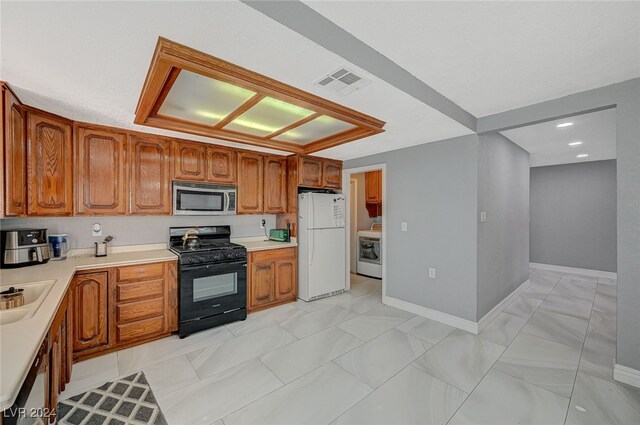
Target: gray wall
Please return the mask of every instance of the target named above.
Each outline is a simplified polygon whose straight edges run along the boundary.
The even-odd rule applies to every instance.
[[[615,272],[617,268],[616,247],[616,160],[609,160],[531,168],[531,189],[530,256],[531,262]]]
[[[529,153],[524,150],[500,134],[479,135],[478,172],[478,244],[477,321],[481,318],[528,279],[529,267]],[[487,212],[487,222],[479,222],[481,210]]]
[[[373,218],[370,218],[366,206],[365,173],[359,173],[351,176],[357,180],[357,184],[358,198],[356,202],[357,204],[357,229],[360,230],[370,229],[373,222]]]
[[[617,121],[617,259],[618,293],[617,343],[616,363],[640,371],[640,308],[638,308],[640,297],[640,95],[640,78],[575,94],[561,98],[478,119],[478,129],[482,132],[502,130],[518,126],[615,106]]]
[[[392,297],[467,319],[476,321],[477,201],[477,171],[478,139],[476,135],[471,135],[351,160],[344,163],[344,169],[374,164],[386,163],[387,193],[385,211],[387,218],[386,224],[387,294]],[[428,279],[428,267],[436,267],[436,279]],[[401,222],[408,222],[408,232],[401,232]]]
[[[231,225],[232,237],[257,236],[264,235],[264,230],[259,228],[260,219],[267,219],[266,229],[275,228],[275,215],[239,215],[226,217],[186,216],[141,216],[119,217],[88,217],[24,218],[6,219],[0,220],[0,228],[5,229],[25,227],[45,228],[49,229],[49,233],[67,233],[72,240],[71,248],[83,248],[92,247],[94,242],[100,241],[108,235],[113,235],[114,239],[110,245],[131,245],[157,243],[167,243],[169,227],[176,226],[207,225]],[[101,223],[103,228],[103,237],[92,237],[91,228],[94,223]]]

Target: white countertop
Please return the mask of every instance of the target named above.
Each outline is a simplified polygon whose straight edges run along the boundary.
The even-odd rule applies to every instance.
[[[297,243],[296,238],[291,237],[291,242],[280,242],[268,240],[265,236],[260,236],[258,237],[252,237],[232,239],[231,241],[235,243],[240,244],[245,246],[248,252],[267,250],[283,248],[297,247]]]
[[[7,287],[18,284],[50,280],[55,280],[53,286],[34,315],[29,318],[0,326],[0,411],[12,406],[35,357],[49,329],[60,304],[76,271],[81,270],[104,268],[117,266],[174,260],[178,257],[167,249],[161,249],[156,245],[132,247],[120,252],[112,252],[106,257],[97,258],[92,256],[70,257],[63,261],[50,261],[46,264],[13,269],[0,269],[0,287]]]

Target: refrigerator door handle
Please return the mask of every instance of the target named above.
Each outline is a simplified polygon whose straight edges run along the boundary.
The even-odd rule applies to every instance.
[[[314,253],[315,251],[314,236],[314,231],[312,230],[308,232],[309,238],[308,238],[310,246],[309,266],[313,264]]]
[[[308,211],[309,219],[307,224],[307,228],[315,228],[314,223],[314,203],[313,194],[309,194],[310,206],[310,207]]]

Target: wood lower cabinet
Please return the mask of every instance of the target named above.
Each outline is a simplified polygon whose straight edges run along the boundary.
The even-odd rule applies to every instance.
[[[296,248],[281,248],[264,251],[250,252],[248,259],[248,297],[247,308],[249,312],[297,300],[297,263]]]
[[[206,152],[207,175],[206,178],[209,182],[225,184],[235,184],[237,179],[237,155],[235,150],[231,148],[226,148],[218,146],[208,146]]]
[[[263,160],[263,155],[251,152],[238,152],[238,177],[237,214],[254,214],[263,212],[264,165]]]
[[[108,273],[105,271],[102,272],[81,274],[76,275],[72,283],[71,290],[74,315],[74,330],[73,334],[74,338],[73,347],[74,352],[90,349],[108,344],[107,308],[108,298]]]
[[[0,149],[0,160],[4,160],[4,185],[0,190],[4,201],[0,207],[4,211],[4,215],[9,217],[22,216],[26,214],[27,189],[26,182],[26,136],[25,113],[17,97],[6,87],[2,85],[3,108],[2,127],[3,149]]]
[[[118,345],[151,338],[177,330],[177,297],[176,262],[164,262],[115,268],[112,280],[112,291],[110,312],[112,319],[111,333],[114,344]]]
[[[165,336],[177,330],[178,318],[177,261],[166,261],[103,269],[103,270],[77,274],[71,286],[71,298],[75,313],[73,323],[73,359],[78,360],[135,345]]]
[[[76,155],[75,168],[75,202],[76,206],[75,211],[77,215],[118,215],[125,214],[127,210],[127,174],[126,159],[127,135],[101,128],[75,127],[75,151]]]
[[[73,211],[72,138],[72,127],[70,122],[59,117],[43,113],[27,110],[27,133],[28,199],[27,206],[29,215],[40,216],[47,216],[51,215],[60,216],[71,215]]]
[[[150,136],[146,137],[135,135],[130,137],[129,148],[129,173],[130,177],[129,190],[129,215],[170,215],[172,211],[171,198],[171,175],[170,171],[171,141],[162,138]]]
[[[207,177],[206,160],[206,144],[200,143],[181,141],[174,141],[173,146],[174,172],[174,179],[194,181],[205,181]]]
[[[264,161],[264,192],[263,201],[264,205],[263,212],[269,214],[285,214],[287,210],[287,161],[285,157],[265,156]]]
[[[341,189],[342,185],[342,163],[339,161],[323,160],[323,180],[322,185],[324,188]]]
[[[51,411],[56,409],[59,394],[64,390],[71,377],[73,361],[72,355],[73,353],[73,335],[71,331],[73,325],[72,316],[73,307],[69,302],[70,296],[67,294],[64,298],[55,316],[49,331],[47,348],[48,354],[45,361],[48,363],[48,372],[46,378],[44,407]],[[55,423],[55,417],[48,418],[51,423]]]

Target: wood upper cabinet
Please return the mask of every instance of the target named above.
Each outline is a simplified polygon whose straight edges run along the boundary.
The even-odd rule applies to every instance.
[[[108,344],[107,311],[107,305],[108,273],[105,271],[101,272],[76,275],[72,283],[71,289],[72,293],[72,306],[74,313],[73,349],[75,352],[96,347]]]
[[[234,149],[217,146],[207,146],[206,151],[206,167],[207,173],[206,177],[207,181],[217,183],[232,184],[236,183],[237,167],[237,154]]]
[[[58,216],[71,215],[73,211],[72,138],[72,128],[70,122],[59,117],[30,110],[27,113],[27,132],[28,199],[27,206],[29,215],[41,216],[54,215]]]
[[[158,137],[133,135],[129,143],[129,171],[130,175],[129,194],[129,213],[133,215],[170,215],[172,210],[171,199],[171,184],[170,167],[171,141]]]
[[[127,177],[126,156],[127,138],[126,134],[99,128],[75,127],[75,151],[76,155],[75,170],[75,181],[76,191],[75,196],[76,214],[83,215],[114,215],[125,214],[127,210]]]
[[[295,248],[280,248],[271,250],[254,252],[249,254],[248,265],[249,270],[248,277],[248,311],[253,311],[279,304],[297,300],[297,261]]]
[[[298,185],[306,187],[322,187],[323,178],[322,180],[323,165],[321,158],[302,156],[299,157],[298,176]]]
[[[4,187],[0,189],[4,196],[4,203],[0,208],[4,210],[4,216],[22,216],[26,214],[27,187],[26,182],[26,137],[25,114],[18,100],[9,89],[3,86],[3,108],[2,133],[4,150],[0,154],[0,160],[4,156]]]
[[[263,193],[264,183],[263,178],[264,170],[263,155],[252,152],[243,151],[238,153],[238,189],[237,212],[241,214],[263,213]]]
[[[342,163],[339,161],[326,160],[326,158],[323,162],[323,180],[322,187],[328,188],[341,189],[342,185]]]
[[[286,213],[287,207],[287,161],[285,157],[265,156],[264,161],[264,213],[273,214],[282,214]]]
[[[202,143],[182,141],[175,140],[173,144],[174,174],[175,179],[194,181],[205,181],[207,178],[206,158],[207,154],[206,144]]]
[[[382,172],[379,170],[376,171],[366,172],[365,175],[365,203],[382,203]]]

